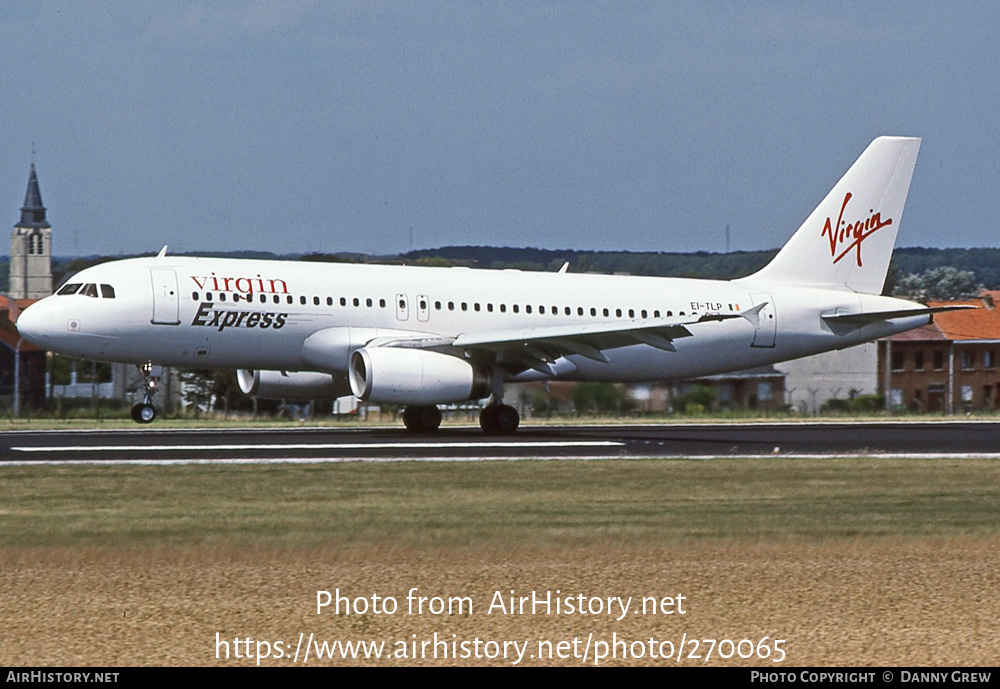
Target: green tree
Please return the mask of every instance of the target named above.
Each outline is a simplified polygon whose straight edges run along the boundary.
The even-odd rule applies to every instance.
[[[952,266],[943,266],[929,269],[921,273],[911,273],[899,278],[892,293],[896,296],[923,302],[928,301],[939,301],[975,298],[983,287],[977,281],[973,271],[960,270]]]

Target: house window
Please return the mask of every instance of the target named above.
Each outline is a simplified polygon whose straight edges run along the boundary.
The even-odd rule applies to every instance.
[[[915,370],[921,371],[925,369],[924,354],[923,350],[919,350],[914,353],[915,360],[915,364],[914,366]]]
[[[995,366],[994,350],[985,350],[983,353],[983,359],[984,369],[993,369]]]
[[[894,371],[899,371],[903,370],[904,366],[904,353],[900,351],[893,351],[891,355],[891,369]]]
[[[974,361],[973,352],[969,351],[962,351],[960,354],[961,369],[965,370],[969,370],[973,369],[974,365]]]
[[[933,353],[933,369],[937,371],[943,370],[943,350],[935,350]]]
[[[773,392],[772,383],[769,381],[759,381],[757,385],[757,397],[758,401],[767,402],[772,401],[773,397]]]

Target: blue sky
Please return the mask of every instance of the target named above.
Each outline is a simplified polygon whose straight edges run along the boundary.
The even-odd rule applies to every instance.
[[[777,248],[785,241],[870,141],[882,133],[924,138],[898,242],[902,246],[1000,246],[997,223],[1000,188],[1000,3],[596,2],[172,2],[168,1],[0,3],[0,210],[12,227],[24,198],[32,145],[57,255],[153,252],[166,243],[176,250],[354,251],[387,254],[454,243],[607,250],[722,251],[729,224],[733,250]]]

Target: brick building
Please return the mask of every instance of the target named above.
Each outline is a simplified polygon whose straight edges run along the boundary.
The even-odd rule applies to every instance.
[[[878,344],[878,368],[879,392],[886,394],[887,408],[951,414],[979,410],[994,410],[1000,408],[1000,369],[997,365],[997,357],[1000,352],[1000,312],[994,305],[1000,297],[1000,292],[984,291],[980,299],[951,302],[929,302],[929,306],[960,304],[979,307],[973,310],[937,313],[932,324],[881,340]]]
[[[36,300],[30,299],[11,299],[0,295],[0,401],[6,413],[28,409],[41,409],[44,405],[46,388],[46,351],[22,339],[14,324],[19,312]]]

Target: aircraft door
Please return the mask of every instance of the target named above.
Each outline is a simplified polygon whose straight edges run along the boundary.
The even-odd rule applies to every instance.
[[[758,315],[758,324],[750,347],[771,348],[775,347],[776,325],[776,312],[772,295],[764,293],[754,293],[750,295],[754,306],[763,303],[767,303],[760,311]]]
[[[407,321],[409,312],[408,307],[408,299],[406,295],[402,294],[396,294],[396,312],[397,320],[402,321]]]
[[[173,269],[163,268],[150,268],[153,297],[153,311],[151,323],[155,324],[176,325],[180,324],[179,313],[179,299],[176,273]]]
[[[425,322],[429,321],[430,309],[430,302],[427,295],[417,295],[417,302],[418,310],[417,317],[418,321]]]

